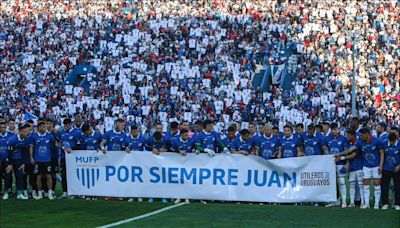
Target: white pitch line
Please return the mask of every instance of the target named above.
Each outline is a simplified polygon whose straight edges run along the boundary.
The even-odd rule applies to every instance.
[[[142,215],[127,219],[123,220],[110,224],[98,227],[99,228],[107,228],[116,226],[120,225],[134,221],[144,218],[148,217],[161,213],[165,211],[179,207],[185,205],[186,203],[182,202],[184,203],[181,203],[173,205],[148,213]]]

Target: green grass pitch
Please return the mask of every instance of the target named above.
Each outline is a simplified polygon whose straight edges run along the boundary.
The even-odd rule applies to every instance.
[[[349,208],[343,209],[338,207],[330,208],[307,206],[281,205],[263,205],[243,203],[239,204],[231,203],[210,203],[206,205],[198,203],[191,203],[145,218],[125,224],[119,227],[262,227],[266,226],[273,227],[377,227],[389,227],[400,228],[400,212],[392,209],[386,211],[369,209]],[[79,200],[62,200],[18,201],[14,199],[6,201],[0,201],[0,227],[4,228],[11,227],[95,227],[108,224],[148,213],[173,204],[164,204],[157,202],[151,204],[146,202],[109,201],[99,200],[95,201]]]

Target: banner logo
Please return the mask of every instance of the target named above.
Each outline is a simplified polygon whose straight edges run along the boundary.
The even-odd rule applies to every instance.
[[[97,183],[99,181],[100,173],[100,169],[98,168],[77,168],[76,171],[76,175],[80,183],[85,187],[89,189],[94,187]]]

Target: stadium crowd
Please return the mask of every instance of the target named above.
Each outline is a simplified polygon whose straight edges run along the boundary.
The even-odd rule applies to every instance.
[[[60,144],[60,150],[54,158],[66,174],[62,155],[77,144],[85,145],[83,138],[96,135],[103,143],[96,148],[114,150],[107,135],[113,133],[127,130],[146,136],[144,149],[160,152],[171,149],[181,152],[181,148],[174,146],[174,135],[187,131],[193,147],[190,152],[200,151],[212,154],[218,152],[252,153],[266,158],[295,156],[327,153],[339,154],[338,159],[354,161],[353,146],[334,152],[330,148],[334,138],[328,129],[337,130],[345,142],[344,135],[357,135],[353,131],[360,131],[362,135],[381,136],[390,127],[393,141],[400,118],[399,106],[400,52],[400,1],[291,1],[280,4],[276,1],[212,1],[208,0],[188,1],[164,1],[144,0],[132,5],[134,10],[126,14],[122,9],[130,5],[118,0],[78,1],[24,1],[8,0],[0,2],[0,110],[9,133],[2,132],[0,137],[6,137],[7,149],[2,145],[3,158],[18,162],[12,164],[16,177],[18,191],[28,190],[23,171],[28,172],[36,191],[43,186],[33,174],[36,169],[26,170],[19,169],[24,162],[31,164],[35,157],[8,157],[18,150],[18,138],[27,140],[23,154],[27,156],[30,147],[34,156],[37,149],[34,144],[48,131],[54,134],[54,144]],[[278,86],[271,86],[268,91],[253,88],[252,83],[258,66],[281,61],[282,54],[289,53],[298,56],[299,61],[291,70],[298,76],[292,93],[286,98]],[[89,65],[96,68],[98,75],[88,74],[89,90],[64,84],[67,77],[76,65]],[[355,71],[357,84],[357,107],[359,119],[370,130],[355,128],[351,116],[351,77]],[[273,129],[280,146],[267,156],[260,152],[262,134]],[[303,128],[321,132],[318,151],[307,154],[307,140],[303,138]],[[379,207],[380,179],[385,159],[379,155],[378,164],[368,177],[375,179],[375,207]],[[202,147],[201,129],[208,126],[218,144],[211,148]],[[36,172],[47,177],[48,190],[55,182],[52,170],[57,165],[37,166]],[[31,133],[33,127],[25,124],[24,115],[27,111],[39,117],[38,133]],[[285,137],[288,141],[294,125],[298,136],[289,139],[299,141],[292,154],[285,154]],[[343,166],[338,169],[343,208],[346,206]],[[232,140],[237,131],[240,136],[233,145],[217,139],[226,134]],[[399,172],[394,172],[396,167],[389,168],[399,190]],[[76,138],[65,147],[65,134],[74,134]],[[392,143],[380,139],[378,148],[383,150]],[[246,149],[242,149],[242,141],[254,140]],[[1,163],[5,173],[10,173],[12,168]],[[359,172],[353,179],[354,184],[361,181]],[[79,130],[81,126],[83,120],[91,125]],[[388,183],[382,182],[382,191],[387,191]],[[120,144],[118,149],[129,148],[129,144]],[[19,192],[18,197],[24,199],[27,195]],[[62,177],[64,193],[67,182]],[[369,201],[369,189],[365,188],[365,193]],[[75,117],[75,127],[71,122],[70,117]],[[389,204],[384,196],[381,204]],[[339,161],[338,165],[346,165],[345,161]],[[163,142],[168,146],[157,148]],[[229,130],[233,123],[240,123]]]

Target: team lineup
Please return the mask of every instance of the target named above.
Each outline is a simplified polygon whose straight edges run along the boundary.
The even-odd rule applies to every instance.
[[[330,154],[335,155],[339,191],[340,195],[342,208],[355,207],[356,197],[360,197],[361,203],[360,207],[364,209],[370,207],[370,184],[374,184],[374,209],[388,209],[389,205],[388,198],[390,182],[393,178],[395,193],[395,209],[400,211],[400,189],[399,185],[400,175],[400,146],[398,138],[399,131],[395,126],[387,130],[386,124],[381,124],[376,128],[377,137],[372,136],[370,129],[359,126],[359,120],[354,117],[344,136],[339,131],[339,126],[335,123],[325,123],[315,126],[310,124],[305,132],[301,123],[294,128],[290,125],[286,125],[282,133],[275,127],[268,123],[264,124],[249,123],[247,128],[238,131],[239,127],[235,124],[231,125],[225,134],[220,134],[214,131],[213,120],[197,121],[192,132],[188,123],[171,122],[168,133],[163,132],[162,124],[157,124],[152,134],[146,137],[140,133],[140,126],[135,125],[126,127],[123,119],[116,120],[114,129],[103,134],[97,131],[87,124],[78,116],[74,122],[68,118],[63,120],[63,126],[57,130],[53,121],[48,119],[38,119],[37,128],[32,120],[20,125],[17,131],[13,120],[6,121],[0,121],[0,140],[1,170],[5,185],[2,200],[7,200],[12,193],[12,183],[14,174],[17,195],[17,199],[27,200],[30,196],[35,199],[42,199],[44,194],[51,200],[55,199],[56,172],[60,170],[63,193],[60,198],[68,198],[67,185],[65,153],[73,153],[73,150],[96,150],[104,155],[108,151],[124,151],[128,154],[132,151],[149,151],[156,155],[165,152],[176,152],[184,156],[189,153],[206,153],[211,157],[217,153],[259,156],[267,160],[284,158]],[[346,175],[348,175],[350,194],[350,204],[347,206]],[[334,206],[335,202],[324,206]],[[167,198],[161,201],[168,202]]]

